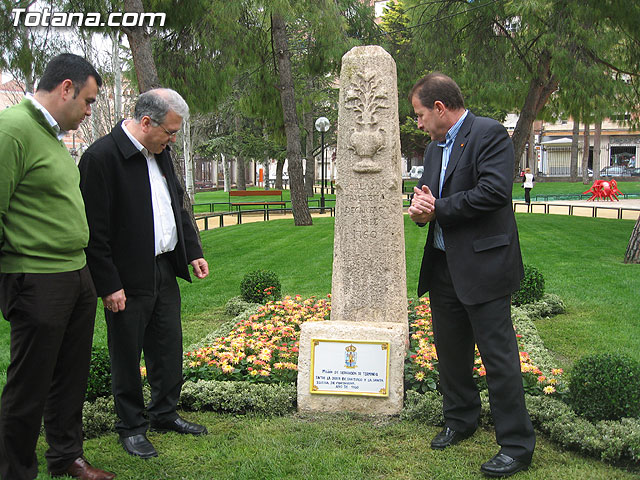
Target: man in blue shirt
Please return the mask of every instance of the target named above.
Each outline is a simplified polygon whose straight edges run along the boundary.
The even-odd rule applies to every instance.
[[[476,343],[485,366],[497,441],[501,448],[497,455],[481,466],[482,473],[494,476],[507,476],[529,467],[535,444],[535,434],[525,406],[517,342],[510,315],[510,295],[518,289],[523,271],[518,235],[511,200],[514,153],[511,140],[503,126],[494,120],[477,116],[465,109],[461,90],[451,78],[436,71],[417,82],[409,95],[420,129],[429,133],[432,140],[424,153],[424,172],[416,188],[409,211],[411,217],[420,227],[430,223],[421,269],[418,290],[419,296],[429,291],[435,344],[437,350],[445,427],[431,442],[432,449],[445,449],[471,436],[477,427],[481,404],[473,373]]]

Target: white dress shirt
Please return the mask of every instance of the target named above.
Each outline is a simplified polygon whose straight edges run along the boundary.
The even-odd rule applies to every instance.
[[[159,167],[154,154],[150,152],[130,133],[125,124],[127,120],[121,124],[125,133],[132,142],[144,156],[147,162],[151,191],[152,203],[154,222],[155,256],[175,250],[174,249],[178,241],[175,217],[172,208],[170,195],[166,179]]]

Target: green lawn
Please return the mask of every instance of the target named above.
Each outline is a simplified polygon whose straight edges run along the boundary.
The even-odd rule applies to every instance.
[[[428,444],[438,428],[418,423],[394,420],[375,422],[351,416],[321,416],[310,418],[293,415],[283,418],[237,417],[204,412],[185,415],[208,425],[211,434],[203,438],[188,438],[154,434],[150,437],[162,455],[145,462],[126,456],[112,434],[85,443],[88,458],[96,464],[116,471],[120,479],[184,478],[189,479],[271,479],[282,478],[301,479],[368,478],[403,479],[480,479],[479,465],[495,453],[495,442],[492,430],[481,430],[472,439],[444,452],[431,451]],[[567,314],[537,323],[546,345],[557,355],[559,366],[568,367],[583,354],[605,351],[624,352],[640,360],[640,265],[623,265],[622,260],[634,221],[533,214],[517,214],[524,261],[533,264],[544,273],[548,291],[560,295],[566,302]],[[333,236],[333,218],[314,219],[313,227],[295,227],[291,220],[252,223],[204,232],[202,238],[211,273],[209,278],[189,284],[182,282],[185,346],[195,342],[223,318],[221,309],[228,298],[238,294],[240,280],[246,272],[259,268],[271,269],[279,273],[284,293],[323,296],[330,292]],[[635,474],[562,450],[541,436],[532,469],[517,476],[523,479],[615,479],[638,478]],[[426,230],[417,228],[407,218],[405,231],[409,296],[414,294]],[[3,375],[8,361],[9,330],[8,322],[0,322],[0,371]],[[95,343],[106,344],[103,318],[100,311],[97,316]],[[45,443],[41,437],[37,451],[43,472]]]
[[[115,435],[109,435],[84,442],[86,455],[94,464],[116,472],[118,480],[188,479],[193,480],[337,480],[341,479],[366,480],[376,479],[399,480],[485,480],[478,467],[497,451],[493,431],[479,429],[471,439],[444,451],[432,451],[428,445],[439,428],[411,421],[372,421],[348,415],[301,417],[296,414],[281,418],[241,417],[208,413],[186,413],[186,418],[208,425],[210,434],[204,437],[187,437],[174,434],[149,433],[149,438],[160,453],[159,457],[146,460],[136,459],[125,453],[116,440]],[[630,480],[638,477],[632,473],[606,465],[596,460],[561,451],[548,440],[539,437],[532,468],[514,478],[521,480]],[[41,439],[38,448],[39,459],[43,457],[45,445]],[[49,479],[45,474],[40,479]]]
[[[537,182],[531,194],[534,201],[537,195],[541,197],[547,195],[572,195],[581,194],[589,189],[591,185],[584,185],[580,182],[575,183],[565,182]],[[195,213],[206,213],[212,210],[216,212],[229,210],[229,194],[219,189],[218,191],[196,193],[195,202],[194,209]],[[640,182],[619,182],[618,187],[621,192],[629,194],[635,193],[640,195]],[[514,183],[512,195],[514,199],[524,199],[524,191],[520,183]],[[327,206],[332,206],[335,199],[335,194],[331,194],[331,190],[329,186],[325,191],[325,201]],[[403,182],[405,192],[411,192],[417,181],[410,179]],[[317,193],[309,199],[309,206],[319,206],[321,194]],[[275,197],[251,197],[248,201],[272,201]],[[290,190],[283,190],[283,201],[290,202]],[[256,187],[250,187],[249,190],[260,190]]]

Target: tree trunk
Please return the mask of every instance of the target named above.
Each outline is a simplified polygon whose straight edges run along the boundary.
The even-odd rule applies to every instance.
[[[191,203],[193,203],[195,199],[195,193],[193,173],[193,160],[192,153],[190,121],[189,119],[185,119],[182,127],[183,145],[185,180],[185,191]]]
[[[596,180],[600,178],[600,158],[602,121],[600,120],[595,123],[594,132],[594,149],[592,171],[593,169],[593,180]]]
[[[573,121],[572,140],[570,155],[570,180],[574,182],[578,180],[578,155],[579,143],[580,123],[578,119],[574,117]]]
[[[114,74],[114,118],[113,124],[117,123],[122,117],[122,72],[120,58],[120,34],[118,30],[113,30],[111,33],[112,49],[112,67]]]
[[[588,163],[590,147],[590,130],[589,121],[587,120],[585,124],[584,131],[583,155],[582,158],[582,178],[583,184],[587,185],[590,183],[588,173]]]
[[[303,114],[303,124],[306,135],[305,138],[305,190],[308,197],[313,197],[314,193],[315,173],[315,160],[313,154],[314,122],[314,115],[313,104],[309,99]],[[307,83],[307,89],[311,92],[313,87],[312,80],[308,78]]]
[[[223,166],[223,176],[224,192],[229,192],[231,188],[230,187],[230,171],[229,162],[226,158],[224,154],[220,153],[221,157]]]
[[[274,184],[275,185],[275,189],[280,190],[284,189],[283,188],[283,174],[284,160],[278,160],[276,166],[276,176]]]
[[[640,215],[637,221],[632,232],[624,260],[624,263],[640,264]]]
[[[122,31],[127,35],[135,68],[139,91],[142,93],[154,88],[160,87],[160,84],[152,52],[151,42],[146,32],[145,27],[121,27]],[[142,0],[124,0],[124,11],[127,13],[135,13],[142,14],[144,11]]]
[[[246,190],[246,165],[243,158],[236,156],[237,177],[236,184],[238,190]],[[237,134],[239,135],[241,130],[242,122],[240,116],[236,115],[234,118],[234,126]]]
[[[272,15],[272,33],[278,64],[279,86],[283,111],[283,115],[287,146],[288,169],[291,193],[291,200],[295,226],[312,225],[312,220],[309,210],[305,191],[300,142],[300,136],[296,108],[293,78],[291,70],[290,56],[285,22],[281,15],[276,13]]]
[[[550,96],[558,87],[558,83],[551,71],[551,53],[545,52],[540,61],[536,77],[531,80],[529,90],[512,136],[512,140],[515,152],[514,173],[514,178],[518,177],[520,170],[520,162],[534,122],[537,116],[547,102]]]
[[[236,159],[236,172],[237,170],[236,188],[239,190],[246,190],[246,166],[245,162],[239,155]]]
[[[526,166],[527,167],[531,168],[534,175],[537,175],[537,163],[535,159],[535,136],[533,127],[530,132],[528,143],[527,155]]]

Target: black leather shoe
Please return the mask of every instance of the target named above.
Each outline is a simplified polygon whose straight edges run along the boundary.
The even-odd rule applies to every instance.
[[[208,432],[205,426],[184,420],[180,417],[178,417],[174,420],[163,422],[151,422],[150,430],[162,433],[171,432],[176,432],[181,434],[202,435],[206,435]]]
[[[158,456],[157,452],[151,443],[146,437],[144,433],[126,437],[120,437],[120,442],[127,453],[145,459]]]
[[[440,450],[445,448],[456,444],[472,436],[476,429],[462,432],[453,430],[447,426],[443,430],[434,437],[431,443],[431,448],[434,449]]]
[[[527,470],[530,464],[530,462],[521,461],[504,454],[499,453],[481,466],[481,470],[484,474],[495,477],[507,477],[521,471]]]

